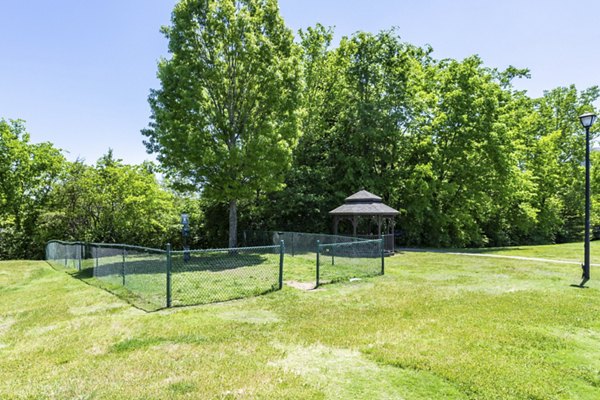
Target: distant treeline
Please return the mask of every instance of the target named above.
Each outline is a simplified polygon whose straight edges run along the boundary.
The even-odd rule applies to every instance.
[[[574,86],[551,89],[535,100],[511,86],[512,79],[527,77],[528,71],[511,67],[504,71],[487,68],[476,55],[462,60],[435,60],[431,48],[421,48],[402,42],[393,30],[374,34],[360,32],[331,47],[332,31],[319,25],[300,33],[298,44],[302,65],[301,133],[290,165],[282,165],[286,184],[274,193],[258,190],[251,200],[241,200],[238,206],[240,229],[330,232],[331,224],[328,212],[357,190],[365,189],[382,197],[386,203],[402,212],[396,222],[398,239],[402,244],[417,246],[493,246],[563,242],[581,239],[583,228],[585,137],[577,116],[593,109],[600,92],[596,86],[580,92]],[[157,179],[155,164],[127,165],[113,157],[111,150],[94,165],[67,161],[51,143],[32,144],[21,120],[0,120],[0,258],[41,258],[45,241],[52,239],[126,243],[156,247],[181,243],[180,213],[190,213],[193,247],[227,244],[227,201],[203,198],[201,194],[186,194]],[[600,168],[592,168],[593,225],[600,225],[599,201]],[[593,167],[600,161],[600,155],[593,153]]]

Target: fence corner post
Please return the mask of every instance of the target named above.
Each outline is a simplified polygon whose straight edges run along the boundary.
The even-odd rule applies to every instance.
[[[166,307],[169,308],[171,307],[171,271],[172,267],[171,262],[172,264],[171,255],[171,245],[169,242],[166,247]]]
[[[384,275],[385,271],[385,256],[384,251],[383,239],[380,239],[380,245],[381,263],[381,275]]]
[[[122,284],[125,288],[126,282],[126,276],[125,278],[126,272],[125,264],[126,260],[126,250],[123,246],[122,251],[122,266],[121,270],[122,274]]]
[[[295,255],[294,248],[295,250],[294,243],[294,239],[295,233],[293,232],[291,232],[291,254],[293,258]]]
[[[320,274],[320,240],[317,240],[316,249],[316,281],[315,288],[318,288],[319,284]]]
[[[78,271],[81,271],[82,258],[85,257],[85,253],[84,255],[85,250],[85,246],[80,243],[82,242],[79,242],[78,247]]]
[[[281,290],[283,286],[283,273],[284,261],[285,245],[284,240],[280,240],[280,250],[279,271],[279,290]]]

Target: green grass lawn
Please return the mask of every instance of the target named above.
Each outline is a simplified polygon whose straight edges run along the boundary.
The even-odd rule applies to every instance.
[[[600,291],[593,268],[589,289],[570,288],[570,283],[578,283],[581,271],[575,266],[527,261],[425,253],[403,253],[386,259],[386,275],[350,282],[327,285],[315,291],[303,291],[288,287],[262,296],[229,302],[146,313],[104,290],[54,269],[44,262],[18,261],[0,262],[0,398],[13,399],[403,399],[600,399]],[[529,256],[548,258],[576,258],[575,245],[558,245],[540,249],[528,248]],[[296,257],[288,262],[289,268],[310,269]],[[600,247],[593,246],[592,260],[600,258]]]
[[[458,249],[452,250],[458,252],[468,252],[488,254],[507,255],[515,256],[540,258],[569,261],[582,263],[584,248],[583,243],[566,243],[568,244],[555,245],[525,246],[498,248],[462,249]],[[592,255],[596,254],[600,255],[600,241],[591,241],[590,246]],[[597,257],[595,261],[593,258],[590,262],[600,264],[600,257]]]

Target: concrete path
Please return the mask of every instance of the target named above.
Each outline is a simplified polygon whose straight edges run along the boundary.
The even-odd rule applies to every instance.
[[[447,254],[451,255],[480,257],[499,258],[520,260],[527,261],[533,261],[551,263],[563,264],[578,265],[583,264],[579,261],[558,260],[541,258],[528,257],[516,256],[502,255],[492,254],[474,253],[456,252],[448,251],[437,249],[429,249],[407,248],[396,248],[397,252],[405,251],[406,252],[430,252]],[[592,266],[600,266],[600,264],[589,264]]]

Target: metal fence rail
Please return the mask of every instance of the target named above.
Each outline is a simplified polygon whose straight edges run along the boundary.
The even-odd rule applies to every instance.
[[[240,235],[239,242],[244,246],[277,245],[282,239],[285,243],[285,249],[286,253],[292,256],[309,254],[314,255],[317,243],[326,244],[343,243],[369,240],[359,237],[323,234],[280,231],[242,231]]]

